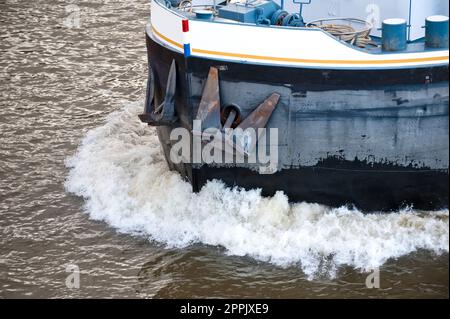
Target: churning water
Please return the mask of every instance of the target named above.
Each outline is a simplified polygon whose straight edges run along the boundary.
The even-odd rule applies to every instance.
[[[339,266],[348,265],[360,270],[367,271],[381,266],[390,258],[396,258],[421,249],[430,250],[437,254],[449,251],[449,210],[436,212],[417,212],[410,210],[389,214],[366,214],[344,207],[333,209],[316,204],[290,204],[287,197],[281,192],[270,198],[263,198],[258,190],[227,189],[220,181],[211,181],[197,194],[193,193],[189,184],[176,173],[169,170],[163,157],[155,131],[140,122],[137,116],[142,110],[142,102],[129,105],[122,110],[111,114],[104,125],[90,131],[84,139],[76,154],[67,163],[71,170],[66,186],[69,191],[86,199],[86,210],[93,219],[104,221],[122,232],[142,235],[172,247],[183,248],[196,243],[224,247],[228,255],[249,256],[281,266],[299,266],[310,278],[325,273],[333,278]]]
[[[110,1],[100,0],[57,1],[51,0],[28,1],[0,0],[0,80],[0,298],[21,297],[281,297],[289,298],[422,297],[448,297],[449,211],[419,212],[412,209],[390,214],[365,214],[346,208],[331,209],[314,203],[291,204],[281,192],[271,198],[262,198],[257,190],[247,191],[226,188],[218,181],[212,181],[197,194],[192,193],[189,185],[175,173],[168,170],[154,131],[139,121],[136,116],[142,107],[146,77],[146,57],[144,27],[149,14],[147,0]],[[65,284],[67,264],[77,264],[81,273],[79,289],[68,289]],[[368,289],[364,283],[369,272],[376,266],[380,266],[380,289]],[[79,26],[67,18],[74,5],[78,7],[80,15]]]

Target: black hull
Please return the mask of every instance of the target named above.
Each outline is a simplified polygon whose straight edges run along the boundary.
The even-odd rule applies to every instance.
[[[273,89],[284,90],[283,86],[272,82],[274,78],[279,83],[291,83],[289,97],[282,100],[277,113],[267,126],[276,127],[290,126],[282,135],[280,152],[283,161],[281,169],[273,175],[261,175],[253,170],[243,167],[212,167],[205,164],[201,166],[187,163],[175,164],[170,161],[169,154],[171,145],[169,137],[172,126],[158,126],[157,131],[170,169],[176,170],[192,184],[194,191],[199,191],[208,180],[220,179],[230,186],[240,186],[248,189],[261,188],[263,195],[269,196],[280,190],[285,192],[291,201],[315,202],[331,206],[353,205],[365,211],[390,211],[409,206],[419,209],[428,210],[448,208],[448,66],[429,68],[390,70],[375,70],[360,72],[349,70],[321,70],[263,66],[210,60],[192,57],[188,59],[160,44],[147,35],[149,62],[155,77],[155,96],[156,104],[163,101],[168,71],[173,59],[177,64],[177,89],[175,100],[178,122],[173,126],[181,126],[191,130],[201,96],[201,89],[210,67],[214,66],[226,71],[220,74],[221,81],[230,84],[229,93],[236,83],[255,83],[268,87],[267,92],[259,92],[262,97]],[[387,159],[396,155],[390,148],[386,148],[386,157],[382,160],[373,162],[355,155],[350,161],[344,154],[352,152],[350,148],[355,146],[354,135],[347,133],[349,149],[331,149],[323,156],[311,165],[304,165],[305,156],[299,154],[309,147],[313,150],[324,144],[323,139],[312,145],[297,141],[297,136],[306,136],[304,127],[312,123],[321,123],[325,117],[327,123],[351,123],[356,131],[360,129],[360,121],[370,129],[370,125],[380,125],[380,131],[386,130],[396,123],[401,126],[404,121],[415,120],[418,110],[427,114],[420,122],[420,129],[426,131],[435,128],[435,132],[425,139],[433,142],[425,143],[415,136],[425,149],[417,152],[417,158],[409,158],[408,164]],[[339,92],[373,90],[385,91],[392,90],[392,104],[384,108],[357,108],[345,102],[334,108],[319,111],[308,109],[295,110],[297,100],[318,93]],[[396,96],[398,91],[417,88],[418,96],[423,88],[427,93],[429,88],[440,93],[435,93],[431,102],[415,103]],[[399,141],[404,149],[410,137],[399,134]],[[313,106],[316,100],[311,99],[307,101]],[[235,95],[246,96],[244,90]],[[245,97],[241,97],[240,103],[245,105]],[[227,102],[226,89],[223,99]],[[379,139],[386,138],[380,132]],[[327,137],[335,143],[335,137]],[[435,166],[428,165],[431,159]],[[366,134],[360,134],[364,140]]]
[[[263,196],[271,196],[281,189],[292,201],[303,201],[337,207],[345,205],[354,206],[366,212],[375,211],[392,211],[408,207],[425,210],[432,210],[448,208],[448,176],[447,172],[429,171],[387,171],[382,168],[375,170],[358,170],[358,164],[350,162],[345,164],[349,168],[340,170],[335,167],[330,168],[322,167],[313,167],[290,169],[286,169],[269,176],[261,175],[251,170],[243,168],[216,168],[205,166],[193,170],[193,185],[195,191],[199,191],[205,183],[213,178],[221,180],[228,186],[239,186],[248,189],[260,188]]]

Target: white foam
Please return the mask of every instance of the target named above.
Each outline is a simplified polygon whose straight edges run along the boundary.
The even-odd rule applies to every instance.
[[[172,247],[185,247],[191,244],[200,243],[225,247],[229,254],[242,256],[246,255],[282,266],[300,265],[305,273],[311,276],[325,269],[332,270],[342,265],[349,265],[362,270],[368,270],[381,265],[391,258],[399,257],[421,248],[431,250],[438,254],[449,250],[449,210],[437,212],[417,212],[407,210],[391,214],[365,214],[345,208],[332,209],[318,204],[289,204],[287,197],[281,191],[271,198],[263,198],[258,190],[247,191],[227,188],[219,181],[210,182],[197,194],[192,193],[189,184],[182,180],[178,174],[169,171],[164,159],[154,130],[139,122],[137,115],[141,110],[143,103],[134,103],[110,115],[104,125],[90,131],[84,139],[76,154],[66,162],[71,171],[66,183],[67,190],[86,199],[86,210],[92,219],[104,221],[122,232],[143,235]]]

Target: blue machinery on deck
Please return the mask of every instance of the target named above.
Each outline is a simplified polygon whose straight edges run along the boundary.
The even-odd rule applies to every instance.
[[[245,23],[252,23],[270,25],[301,27],[305,26],[302,15],[303,4],[310,4],[311,0],[302,1],[300,0],[293,0],[293,3],[300,5],[299,13],[290,13],[284,10],[284,1],[281,1],[281,6],[273,1],[267,0],[254,0],[243,3],[231,3],[219,8],[218,14],[221,18],[234,20]]]

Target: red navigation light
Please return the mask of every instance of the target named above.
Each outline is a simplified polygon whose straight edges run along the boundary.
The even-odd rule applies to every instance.
[[[189,30],[189,20],[182,20],[182,31],[184,32],[188,32]]]

